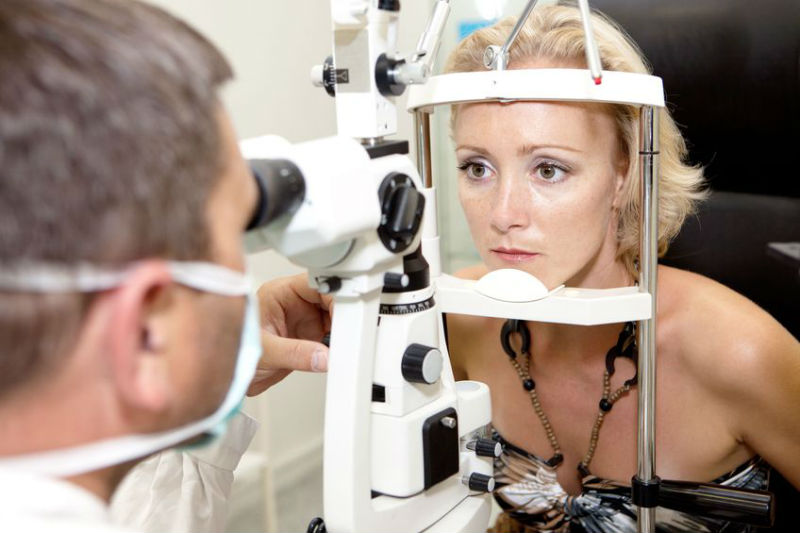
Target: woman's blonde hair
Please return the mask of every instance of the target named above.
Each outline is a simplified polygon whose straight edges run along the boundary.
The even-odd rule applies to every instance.
[[[665,253],[671,240],[676,236],[686,217],[695,211],[697,203],[706,196],[702,168],[686,164],[687,146],[674,121],[666,109],[660,109],[660,139],[659,208],[658,238],[659,256]],[[544,59],[585,66],[584,33],[578,8],[573,5],[558,4],[535,8],[509,51],[509,67],[532,60]],[[617,257],[622,260],[630,273],[635,277],[639,245],[639,233],[640,191],[638,146],[639,130],[639,109],[635,106],[614,104],[608,106],[616,121],[622,152],[627,157],[628,167],[619,215]],[[638,47],[619,26],[599,12],[592,12],[592,27],[604,70],[640,73],[651,73]],[[450,55],[445,66],[445,72],[484,71],[483,54],[488,45],[502,46],[517,20],[511,16],[489,27],[476,31],[462,41]],[[457,115],[456,105],[451,116],[451,131]]]

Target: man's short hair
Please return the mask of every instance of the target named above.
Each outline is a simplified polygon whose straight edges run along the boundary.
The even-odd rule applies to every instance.
[[[24,261],[71,264],[86,262],[113,267],[152,256],[184,260],[208,258],[210,242],[206,207],[210,192],[224,169],[217,90],[233,73],[218,50],[188,25],[153,6],[133,0],[3,0],[0,4],[0,268]],[[35,295],[0,291],[0,394],[55,364],[73,343],[91,298],[83,295]]]

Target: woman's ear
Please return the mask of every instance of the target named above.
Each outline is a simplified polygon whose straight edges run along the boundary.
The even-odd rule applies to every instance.
[[[114,384],[118,395],[124,403],[134,408],[157,412],[168,409],[173,393],[169,373],[169,362],[166,349],[170,341],[169,334],[173,327],[172,321],[177,320],[178,314],[174,300],[171,296],[171,276],[164,261],[147,261],[136,264],[122,286],[115,290],[112,296],[109,346]]]
[[[621,155],[617,163],[613,169],[614,175],[614,193],[612,207],[617,210],[619,210],[623,207],[625,192],[626,190],[630,164],[628,154],[622,153],[624,149],[620,149]]]

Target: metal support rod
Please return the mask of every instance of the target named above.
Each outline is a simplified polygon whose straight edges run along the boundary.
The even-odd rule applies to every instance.
[[[651,106],[642,106],[640,114],[640,145],[639,160],[641,179],[641,187],[639,277],[639,291],[651,294],[651,318],[640,322],[638,330],[638,362],[639,374],[638,405],[637,478],[644,483],[656,479],[655,467],[656,461],[655,436],[656,339],[657,264],[658,254],[658,188],[659,166],[659,109]],[[655,533],[655,507],[639,507],[638,533]]]
[[[590,71],[595,84],[600,84],[602,79],[601,62],[598,49],[593,34],[591,23],[591,12],[588,4],[588,0],[579,0],[578,4],[580,9],[585,38],[585,53],[587,60],[587,65]]]
[[[417,167],[425,188],[431,188],[433,185],[432,175],[431,156],[430,121],[430,113],[423,111],[416,111],[414,115]]]
[[[505,70],[508,63],[508,51],[526,22],[530,14],[537,3],[537,0],[529,0],[522,14],[518,19],[511,33],[499,51],[494,46],[488,47],[493,51],[490,53],[491,59],[485,58],[495,70]]]
[[[412,61],[416,61],[421,60],[425,65],[428,71],[433,68],[433,63],[437,54],[441,41],[441,36],[450,11],[450,5],[449,0],[438,0],[435,4],[431,15],[427,25],[418,42],[416,50],[412,57]]]

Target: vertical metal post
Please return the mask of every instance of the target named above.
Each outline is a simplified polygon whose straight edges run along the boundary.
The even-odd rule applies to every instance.
[[[418,109],[414,115],[417,165],[417,167],[425,187],[430,189],[433,185],[432,180],[431,153],[430,124],[430,113]]]
[[[659,109],[651,106],[642,106],[640,117],[639,161],[641,178],[641,186],[639,278],[639,290],[651,294],[651,319],[640,322],[638,330],[638,366],[639,372],[638,407],[637,475],[638,481],[645,485],[658,484],[655,471],[656,455],[655,445],[656,323],[658,236],[659,118]],[[639,506],[638,533],[655,533],[655,505],[651,506]]]

